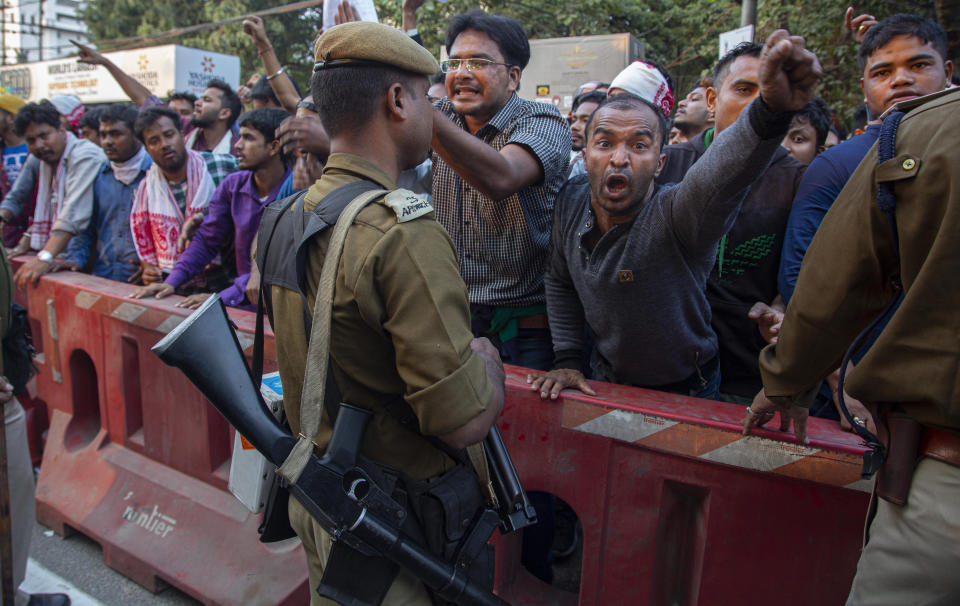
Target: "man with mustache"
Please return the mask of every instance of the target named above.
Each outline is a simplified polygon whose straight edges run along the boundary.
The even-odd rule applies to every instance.
[[[606,97],[606,93],[593,91],[577,96],[574,100],[572,112],[572,120],[570,127],[572,147],[570,168],[568,178],[586,174],[583,161],[582,150],[585,144],[585,128],[593,112]]]
[[[216,188],[225,177],[237,168],[234,156],[187,150],[180,128],[180,115],[174,110],[164,106],[153,106],[140,111],[135,124],[135,133],[154,163],[136,190],[130,216],[130,226],[141,265],[141,281],[145,284],[160,282],[173,268],[182,246],[179,242],[186,223],[204,215]],[[224,275],[218,277],[207,275],[208,285],[225,287],[229,284]]]
[[[620,95],[599,106],[588,125],[585,158],[589,178],[570,181],[558,197],[552,235],[552,252],[546,278],[547,302],[556,355],[555,371],[527,377],[531,387],[543,398],[555,398],[568,386],[593,394],[580,369],[585,322],[596,339],[592,367],[596,379],[709,398],[718,392],[717,339],[712,329],[704,285],[715,262],[718,240],[727,232],[737,214],[747,188],[778,149],[794,113],[808,103],[822,72],[816,57],[804,47],[804,40],[779,29],[769,37],[760,60],[757,97],[712,145],[679,185],[658,187],[653,180],[664,164],[665,119],[659,109],[636,97]]]
[[[456,247],[461,274],[468,287],[475,336],[488,336],[498,347],[505,362],[540,369],[550,368],[552,355],[543,288],[544,267],[547,258],[553,202],[565,179],[570,157],[570,131],[565,120],[554,106],[526,101],[517,96],[521,74],[531,55],[524,28],[514,20],[476,10],[454,17],[447,28],[446,47],[450,59],[440,66],[446,75],[447,97],[436,103],[433,143],[433,198],[438,220],[451,236]]]
[[[678,107],[674,119],[674,125],[681,133],[681,142],[688,141],[705,130],[714,126],[714,115],[707,105],[707,90],[713,86],[713,80],[705,76],[696,82],[686,97],[678,102]]]
[[[218,78],[214,78],[206,82],[206,88],[196,101],[191,113],[180,116],[180,129],[185,134],[186,148],[199,152],[208,152],[219,155],[232,154],[237,138],[234,125],[243,108],[241,100],[235,91],[224,81]],[[166,106],[163,101],[153,94],[135,78],[122,70],[109,59],[91,47],[74,42],[79,52],[78,62],[90,65],[101,65],[110,73],[127,96],[141,109],[157,106]]]
[[[31,154],[39,160],[36,202],[30,234],[30,248],[39,251],[38,256],[21,266],[14,277],[18,288],[23,288],[28,284],[36,285],[42,275],[53,269],[55,257],[64,250],[72,237],[87,228],[93,208],[93,184],[101,166],[106,158],[100,148],[91,142],[78,138],[63,127],[60,114],[50,101],[27,104],[18,111],[14,124],[15,132],[24,138]],[[23,200],[8,195],[0,207],[0,220],[7,222],[24,212]]]
[[[805,165],[791,157],[785,148],[776,149],[766,166],[757,167],[758,175],[743,200],[733,223],[720,239],[714,268],[707,282],[707,297],[711,307],[711,325],[718,341],[719,353],[706,367],[710,372],[719,364],[720,388],[717,398],[748,404],[760,386],[757,358],[765,343],[748,314],[757,300],[772,304],[777,296],[777,274],[787,217]],[[690,141],[665,149],[666,165],[656,181],[660,183],[681,182],[690,168],[712,145],[715,138],[733,125],[759,93],[760,66],[763,46],[744,42],[723,56],[714,68],[713,86],[706,90],[706,105],[715,115],[715,125]],[[812,108],[810,103],[794,115],[794,122]],[[672,175],[664,182],[664,172]]]
[[[103,278],[121,281],[134,281],[139,275],[139,262],[129,225],[129,217],[134,193],[153,162],[134,133],[134,125],[139,111],[131,105],[116,104],[105,108],[99,115],[99,127],[101,146],[108,160],[100,167],[94,183],[94,195],[92,216],[88,228],[71,240],[67,250],[67,259],[56,268],[76,271],[84,269],[93,254],[92,274]]]
[[[717,337],[719,349],[720,387],[718,397],[726,401],[749,404],[761,384],[757,359],[765,343],[748,313],[757,301],[772,303],[777,299],[777,275],[787,218],[806,165],[791,156],[782,144],[775,151],[766,166],[760,165],[755,169],[758,174],[745,197],[728,230],[722,235],[717,249],[716,262],[707,282],[707,297],[711,310],[711,325]],[[763,46],[744,42],[719,61],[714,71],[714,87],[707,91],[707,106],[715,111],[716,123],[711,139],[726,131],[760,93],[759,84]],[[791,128],[810,111],[812,100],[794,115]],[[713,145],[705,138],[701,140],[708,146]]]
[[[219,293],[225,304],[255,311],[256,300],[247,300],[245,293],[251,270],[251,246],[257,232],[264,209],[277,198],[291,173],[275,133],[281,122],[289,116],[284,110],[276,108],[258,108],[244,114],[239,118],[240,137],[236,146],[236,154],[240,171],[229,175],[217,189],[210,202],[205,219],[165,280],[142,287],[132,294],[133,299],[152,295],[158,299],[166,297],[200,273],[232,239],[233,243],[237,277],[228,287]],[[209,293],[196,293],[185,298],[177,306],[192,309],[197,308],[209,297]]]

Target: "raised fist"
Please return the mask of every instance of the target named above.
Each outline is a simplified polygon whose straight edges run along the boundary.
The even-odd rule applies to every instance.
[[[761,97],[769,109],[775,112],[797,111],[803,108],[811,99],[822,75],[822,69],[816,55],[805,48],[804,38],[797,36],[792,36],[785,30],[777,30],[770,35],[762,52],[759,71]]]

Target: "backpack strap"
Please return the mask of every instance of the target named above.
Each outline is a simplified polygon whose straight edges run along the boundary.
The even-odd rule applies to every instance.
[[[887,217],[897,258],[898,272],[892,279],[895,296],[885,309],[855,339],[845,354],[841,363],[837,393],[837,399],[841,412],[853,429],[865,442],[869,449],[865,454],[861,477],[868,480],[879,470],[886,458],[887,446],[882,443],[879,437],[871,432],[864,426],[856,422],[846,405],[844,394],[844,388],[847,368],[855,354],[862,350],[866,342],[876,329],[886,323],[897,308],[902,294],[902,284],[899,274],[900,257],[899,236],[896,221],[896,198],[893,181],[880,182],[878,187],[877,204],[879,208]],[[879,136],[878,145],[878,165],[894,158],[897,131],[905,112],[893,112],[884,119]]]
[[[333,293],[346,234],[359,212],[370,203],[382,197],[386,192],[380,188],[360,194],[343,209],[336,221],[322,269],[313,312],[313,319],[310,333],[300,411],[300,433],[298,441],[277,472],[289,482],[295,484],[314,451],[314,439],[320,427],[329,375],[329,344]],[[298,265],[300,260],[301,245],[298,249]]]
[[[337,224],[339,218],[351,202],[366,192],[377,191],[382,194],[386,192],[377,184],[368,180],[360,180],[340,187],[334,190],[322,199],[316,206],[311,213],[307,214],[305,224],[298,224],[299,230],[294,234],[296,250],[296,260],[295,267],[297,279],[297,289],[303,294],[307,293],[306,271],[308,252],[308,244],[315,235]],[[309,310],[309,305],[304,297],[304,304],[306,305],[308,322],[308,334],[310,331],[310,320],[314,314]]]
[[[310,435],[308,452],[312,452],[312,440],[319,428],[321,409],[325,410],[331,424],[335,422],[341,398],[329,362],[329,327],[336,273],[346,231],[360,210],[386,193],[371,181],[358,181],[338,188],[326,196],[311,213],[295,211],[303,208],[303,195],[295,201],[292,241],[296,243],[296,287],[304,302],[304,325],[309,338],[308,354],[301,405],[301,442]],[[386,404],[383,409],[408,430],[420,436],[454,460],[474,467],[484,487],[489,484],[489,475],[481,444],[462,451],[457,451],[435,437],[422,434],[415,414],[407,402],[400,397]],[[313,313],[309,312],[306,296],[307,243],[316,235],[333,225],[340,226],[344,221],[343,234],[338,240],[337,234],[338,226],[334,228],[322,271]],[[385,204],[394,210],[401,221],[413,219],[433,210],[429,203],[407,192],[397,190],[388,195]],[[258,257],[267,268],[267,252],[274,233],[269,230],[267,246]],[[316,324],[321,313],[327,326],[325,335],[321,337]],[[262,370],[262,324],[259,324],[260,348],[260,367],[254,367]],[[323,282],[330,263],[334,263],[329,282]],[[260,301],[264,298],[264,288],[270,280],[261,280]],[[307,407],[309,416],[317,421],[315,426],[303,418]],[[291,475],[300,473],[289,458]],[[346,214],[358,203],[352,218]],[[281,286],[291,287],[289,276]],[[289,268],[288,251],[283,255]],[[258,313],[262,313],[262,304],[258,302]],[[255,339],[254,355],[258,352]],[[284,208],[288,209],[294,204],[286,204]],[[287,472],[281,467],[282,475]]]
[[[271,311],[272,305],[270,286],[279,286],[299,293],[303,302],[305,328],[309,335],[312,314],[305,295],[305,280],[302,276],[301,255],[305,260],[306,250],[303,245],[314,235],[333,224],[345,206],[359,194],[378,187],[368,180],[348,184],[336,189],[325,197],[313,212],[306,212],[304,206],[307,189],[272,203],[265,208],[259,229],[256,262],[261,274],[261,281],[258,293],[256,326],[251,371],[258,386],[262,379],[264,335],[263,315],[267,311]],[[274,242],[277,231],[282,235]]]
[[[264,319],[265,305],[264,294],[267,286],[263,278],[262,271],[268,259],[268,253],[281,218],[294,206],[302,209],[307,189],[293,195],[278,201],[271,203],[265,211],[258,234],[258,240],[263,240],[261,236],[265,234],[267,239],[258,248],[256,263],[261,271],[261,280],[258,292],[258,296],[255,327],[255,334],[251,364],[251,370],[257,389],[261,386],[263,371],[264,341]]]

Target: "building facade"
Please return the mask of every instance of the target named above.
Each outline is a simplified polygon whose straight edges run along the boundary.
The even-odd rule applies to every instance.
[[[3,26],[0,32],[0,64],[7,65],[57,58],[76,53],[76,48],[69,41],[74,40],[83,43],[90,40],[81,14],[87,0],[0,0],[0,14]]]

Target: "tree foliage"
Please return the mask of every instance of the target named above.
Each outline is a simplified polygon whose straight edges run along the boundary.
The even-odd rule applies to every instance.
[[[509,0],[450,0],[445,3],[428,0],[418,13],[418,28],[428,49],[437,54],[444,41],[446,24],[453,15],[475,8],[514,18],[523,24],[530,39],[580,36],[615,33],[631,33],[645,44],[646,58],[668,68],[679,89],[685,91],[694,80],[710,71],[717,57],[717,36],[720,32],[739,27],[739,5],[729,0],[698,0],[694,2],[676,2],[669,0]],[[400,25],[400,6],[392,0],[375,0],[382,20]]]
[[[843,123],[851,123],[853,109],[864,101],[860,84],[861,73],[857,60],[858,47],[846,30],[844,24],[844,14],[851,0],[818,0],[815,11],[810,11],[811,6],[786,0],[764,0],[759,3],[757,39],[761,40],[780,27],[805,37],[807,46],[817,54],[824,71],[818,92],[826,101]],[[892,0],[868,0],[855,5],[857,14],[866,13],[881,19],[900,12],[908,12],[935,19],[933,0],[918,0],[909,6]]]
[[[718,34],[740,26],[740,2],[730,0],[491,0],[428,0],[418,13],[418,26],[427,48],[439,56],[444,40],[446,23],[454,15],[475,8],[516,18],[525,27],[530,39],[630,32],[645,44],[646,57],[668,68],[675,80],[678,95],[683,95],[697,78],[711,73],[717,58]],[[783,27],[806,38],[808,47],[816,52],[826,72],[819,93],[846,123],[854,107],[862,102],[856,57],[857,47],[844,28],[843,17],[850,0],[819,0],[815,3],[792,0],[759,0],[757,38],[760,42],[776,28]],[[276,6],[266,0],[165,0],[157,3],[140,0],[90,0],[84,16],[95,41],[142,35],[224,18]],[[319,10],[265,17],[266,28],[281,62],[286,65],[302,88],[306,88],[312,64],[312,42],[322,22]],[[236,23],[176,39],[178,43],[241,56],[243,75],[263,70],[255,49]],[[956,18],[960,0],[918,0],[908,5],[900,0],[863,0],[856,5],[857,13],[866,12],[881,18],[900,12],[911,12],[935,19],[938,15],[947,30],[955,35],[960,23],[943,23]],[[383,23],[400,26],[401,0],[374,0]]]
[[[477,7],[514,18],[523,24],[531,39],[629,32],[645,43],[646,58],[668,68],[675,81],[678,95],[683,95],[698,77],[711,74],[717,59],[719,33],[740,27],[740,2],[729,0],[699,0],[688,2],[665,0],[450,0],[445,3],[429,0],[419,11],[419,29],[427,48],[438,54],[444,40],[445,25],[451,16]],[[820,0],[816,3],[791,0],[759,0],[756,40],[761,43],[773,30],[781,27],[805,38],[808,47],[817,53],[825,72],[819,91],[842,122],[850,122],[853,110],[863,99],[859,83],[860,73],[856,58],[857,47],[844,26],[844,14],[851,0]],[[942,6],[935,12],[935,0],[918,0],[908,5],[900,0],[863,0],[855,5],[857,14],[868,13],[881,18],[900,12],[910,12],[933,18],[948,13]],[[388,23],[400,25],[400,7],[392,0],[375,0],[381,17]],[[939,5],[956,5],[959,0],[936,0]],[[960,23],[942,23],[947,30],[956,29]]]
[[[164,0],[160,2],[145,2],[141,0],[91,0],[84,10],[84,19],[95,43],[133,36],[150,35],[196,24],[216,21],[274,7],[277,3],[266,0]],[[309,10],[264,17],[265,28],[280,61],[300,86],[305,89],[312,69],[312,42],[320,28],[321,16],[319,11]],[[163,40],[162,43],[175,43],[239,56],[241,60],[241,78],[244,82],[250,74],[264,70],[253,44],[242,30],[241,23],[237,21],[212,30],[198,32]]]
[[[934,2],[936,15],[939,22],[943,25],[947,32],[949,48],[949,56],[953,60],[955,65],[960,61],[960,0],[935,0]]]

